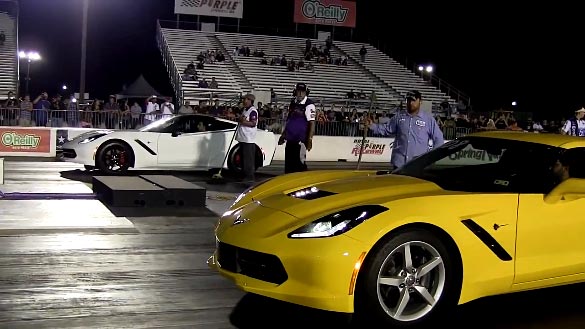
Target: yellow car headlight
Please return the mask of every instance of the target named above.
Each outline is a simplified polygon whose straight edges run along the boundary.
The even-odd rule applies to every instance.
[[[287,235],[290,238],[319,238],[335,236],[342,234],[354,228],[368,219],[388,210],[388,208],[377,205],[364,205],[347,209],[325,216],[297,229]]]

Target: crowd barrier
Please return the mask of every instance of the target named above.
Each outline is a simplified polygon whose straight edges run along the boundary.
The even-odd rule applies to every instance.
[[[0,109],[0,126],[41,127],[52,127],[56,128],[71,127],[102,129],[131,130],[139,129],[150,122],[163,118],[169,115],[156,115],[140,113],[130,114],[132,113],[123,114],[118,112],[98,111],[84,111],[36,110],[28,111],[17,109]],[[315,136],[343,136],[358,137],[363,136],[362,123],[343,121],[317,121],[315,125]],[[281,134],[285,121],[278,118],[266,118],[261,116],[258,125],[259,129],[271,131],[276,134]],[[454,139],[472,133],[473,129],[462,127],[443,127],[442,129],[445,139]],[[231,120],[236,120],[234,115],[229,116],[213,115],[216,117]],[[369,130],[368,137],[378,137]]]
[[[100,130],[93,128],[80,128],[24,127],[0,127],[0,156],[47,157],[55,157],[57,153],[57,146],[67,139],[71,139],[87,131]],[[313,143],[313,149],[307,153],[307,161],[338,161],[357,162],[362,141],[362,137],[324,136],[314,136]],[[367,162],[389,162],[393,138],[376,138],[366,138],[364,145],[362,161]],[[284,160],[285,144],[277,146],[273,160]],[[275,133],[274,137],[277,142],[280,135]]]

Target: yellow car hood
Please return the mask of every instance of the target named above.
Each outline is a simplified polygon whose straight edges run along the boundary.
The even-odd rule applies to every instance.
[[[311,200],[296,198],[288,195],[297,189],[289,190],[258,200],[263,206],[284,212],[301,219],[312,217],[356,205],[365,204],[382,204],[392,200],[415,196],[440,194],[446,192],[437,185],[431,182],[407,176],[393,175],[385,175],[381,176],[362,176],[336,180],[314,185],[319,190],[335,194]]]

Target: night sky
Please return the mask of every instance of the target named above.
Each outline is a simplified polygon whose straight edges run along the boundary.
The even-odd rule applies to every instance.
[[[569,113],[585,105],[585,69],[583,52],[582,19],[578,17],[570,18],[580,12],[576,8],[529,5],[531,7],[491,4],[483,8],[476,4],[449,8],[436,4],[430,6],[415,2],[404,3],[384,1],[384,7],[376,1],[358,0],[357,27],[354,31],[354,41],[371,41],[400,58],[408,57],[410,62],[432,63],[438,76],[470,95],[477,110],[489,110],[509,106],[513,100],[519,102],[518,110],[537,112],[544,116],[554,116]],[[91,0],[89,17],[87,79],[86,88],[92,98],[119,92],[125,83],[130,83],[142,73],[160,92],[170,94],[171,90],[155,41],[156,19],[174,20],[174,0]],[[59,92],[62,84],[78,91],[80,61],[82,0],[21,0],[20,33],[21,49],[36,49],[42,54],[43,61],[35,64],[32,70],[31,92],[34,96],[44,89],[53,94]],[[264,1],[260,0],[245,0],[243,25],[294,31],[293,16],[293,0]],[[337,29],[337,33],[349,36],[349,30]],[[202,21],[216,22],[218,18],[204,17]],[[222,19],[222,23],[236,24],[236,20]],[[299,26],[310,33],[313,26]],[[194,17],[181,17],[193,21]],[[323,26],[324,31],[332,28]]]

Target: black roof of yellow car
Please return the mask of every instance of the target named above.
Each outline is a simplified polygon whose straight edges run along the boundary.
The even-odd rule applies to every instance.
[[[517,131],[485,131],[471,134],[467,136],[474,137],[482,137],[504,139],[535,143],[557,147],[566,148],[585,147],[585,138],[558,134],[546,133],[540,133]]]

